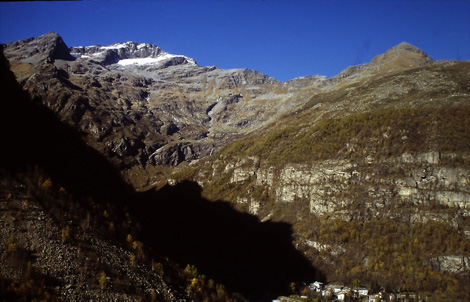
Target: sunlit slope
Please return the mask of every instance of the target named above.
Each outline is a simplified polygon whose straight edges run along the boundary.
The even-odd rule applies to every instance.
[[[468,151],[470,140],[470,118],[468,114],[470,106],[470,62],[449,62],[421,68],[376,80],[363,86],[345,88],[332,92],[315,95],[305,106],[303,111],[287,116],[265,131],[228,145],[221,151],[220,157],[228,157],[258,156],[274,164],[298,163],[335,158],[364,158],[368,156],[381,157],[396,156],[406,152],[449,151]]]
[[[447,61],[346,84],[331,91],[317,92],[301,109],[284,117],[262,131],[227,145],[217,153],[176,174],[174,178],[192,178],[199,182],[208,198],[230,200],[236,208],[257,215],[261,221],[271,220],[288,222],[294,226],[296,246],[306,254],[316,266],[322,268],[330,282],[336,281],[349,285],[361,284],[378,288],[383,287],[390,291],[418,291],[436,300],[450,298],[463,301],[468,290],[468,269],[455,263],[467,263],[470,258],[470,131],[470,62]]]

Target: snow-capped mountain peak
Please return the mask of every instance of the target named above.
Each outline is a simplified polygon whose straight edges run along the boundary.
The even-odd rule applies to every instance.
[[[118,42],[111,45],[104,46],[100,45],[72,47],[70,49],[71,54],[78,58],[89,59],[100,62],[105,65],[117,64],[122,66],[135,65],[139,66],[144,65],[162,65],[167,66],[184,64],[197,65],[194,59],[181,55],[170,54],[162,50],[157,46],[147,43],[137,43],[129,41],[124,43]]]

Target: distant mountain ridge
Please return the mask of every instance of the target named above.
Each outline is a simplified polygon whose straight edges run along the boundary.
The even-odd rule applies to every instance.
[[[5,52],[19,81],[35,96],[39,97],[62,117],[63,121],[76,127],[88,135],[88,143],[126,167],[131,168],[147,169],[147,164],[178,164],[184,161],[190,161],[211,154],[227,141],[258,128],[296,105],[285,101],[309,83],[309,79],[299,84],[282,83],[261,73],[246,69],[222,70],[214,66],[198,66],[194,60],[185,56],[172,55],[151,44],[127,42],[104,46],[74,47],[69,49],[74,56],[56,57],[49,54],[66,51],[60,35],[49,33],[40,37],[4,44]],[[117,130],[127,124],[136,124],[126,130]],[[129,133],[124,139],[117,133]],[[33,61],[29,54],[36,53]],[[311,81],[318,82],[317,77]]]
[[[183,58],[190,64],[197,65],[196,61],[192,58],[182,55],[176,55],[167,53],[157,46],[149,43],[139,43],[128,41],[123,43],[119,42],[109,45],[74,46],[68,47],[57,33],[51,32],[36,38],[30,38],[3,44],[5,48],[9,49],[8,54],[10,59],[17,59],[32,55],[39,53],[51,59],[74,60],[74,58],[88,58],[93,55],[93,59],[105,65],[116,64],[119,60],[143,58],[156,58],[166,56],[173,58]],[[377,66],[392,61],[396,61],[401,58],[413,64],[401,68],[422,66],[436,61],[431,58],[422,50],[406,42],[403,42],[391,48],[385,53],[374,57],[371,62],[359,66]]]
[[[78,128],[85,135],[88,143],[129,173],[137,168],[140,177],[131,177],[133,184],[140,186],[154,183],[155,167],[162,165],[176,165],[201,158],[213,153],[226,143],[263,128],[284,115],[297,110],[303,106],[313,94],[363,82],[381,76],[434,63],[424,52],[409,44],[403,43],[376,57],[369,63],[348,68],[335,77],[309,76],[282,82],[256,71],[245,69],[222,70],[214,66],[199,66],[195,60],[186,56],[169,54],[157,46],[147,43],[124,42],[105,46],[97,45],[68,48],[58,34],[52,32],[42,36],[4,44],[5,53],[17,78],[33,95],[41,98],[66,123]]]

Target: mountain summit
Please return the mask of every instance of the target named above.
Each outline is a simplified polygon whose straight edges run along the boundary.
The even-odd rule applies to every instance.
[[[398,71],[411,68],[427,65],[436,61],[431,58],[422,50],[406,42],[403,42],[398,45],[391,48],[384,53],[373,58],[370,64],[380,69],[387,69],[387,72],[394,71]]]
[[[393,53],[391,52],[400,53],[406,52],[417,53],[422,54],[422,55],[427,57],[427,55],[424,51],[413,45],[409,43],[405,42],[401,42],[401,43],[389,49],[386,53]]]
[[[365,81],[386,75],[388,75],[431,64],[435,62],[435,60],[431,58],[422,50],[406,42],[402,42],[386,51],[384,54],[380,54],[376,56],[368,63],[350,66],[336,76],[329,79],[327,82],[342,85],[348,85]]]
[[[90,58],[102,64],[107,65],[116,63],[122,65],[159,65],[168,66],[189,63],[187,64],[197,65],[194,59],[184,56],[166,53],[157,46],[147,43],[137,43],[128,41],[124,43],[116,43],[106,46],[95,45],[82,47],[71,47],[70,50],[71,54],[79,58]]]
[[[4,47],[10,49],[8,59],[13,61],[21,59],[25,63],[36,64],[41,60],[49,59],[53,61],[57,59],[64,60],[74,60],[69,51],[61,36],[54,32],[51,32],[36,38],[31,38],[4,44]]]

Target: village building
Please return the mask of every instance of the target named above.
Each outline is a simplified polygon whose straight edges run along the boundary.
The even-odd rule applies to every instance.
[[[345,301],[346,298],[350,292],[349,290],[340,290],[342,291],[338,292],[336,296],[337,296],[337,300],[340,301]]]
[[[367,288],[363,287],[357,287],[353,289],[353,291],[358,297],[367,296],[368,296],[368,292],[369,292]]]
[[[377,302],[381,301],[382,298],[381,294],[376,294],[374,295],[370,295],[368,296],[368,300],[365,301],[372,302]]]
[[[310,292],[310,295],[313,295],[317,297],[323,297],[332,301],[352,301],[375,302],[386,300],[387,301],[405,302],[418,301],[425,301],[426,297],[420,297],[420,295],[415,293],[387,293],[382,290],[379,294],[369,294],[369,289],[365,287],[356,287],[352,288],[338,284],[325,284],[316,280],[315,282],[308,284],[307,288]],[[279,302],[298,302],[285,299]],[[302,299],[308,300],[307,296],[301,296]]]
[[[311,291],[320,292],[324,289],[324,284],[322,282],[316,281],[313,283],[309,284],[309,288]]]
[[[343,288],[343,286],[338,284],[329,284],[325,286],[325,291],[327,291],[331,290],[333,294],[336,294],[340,292]]]

